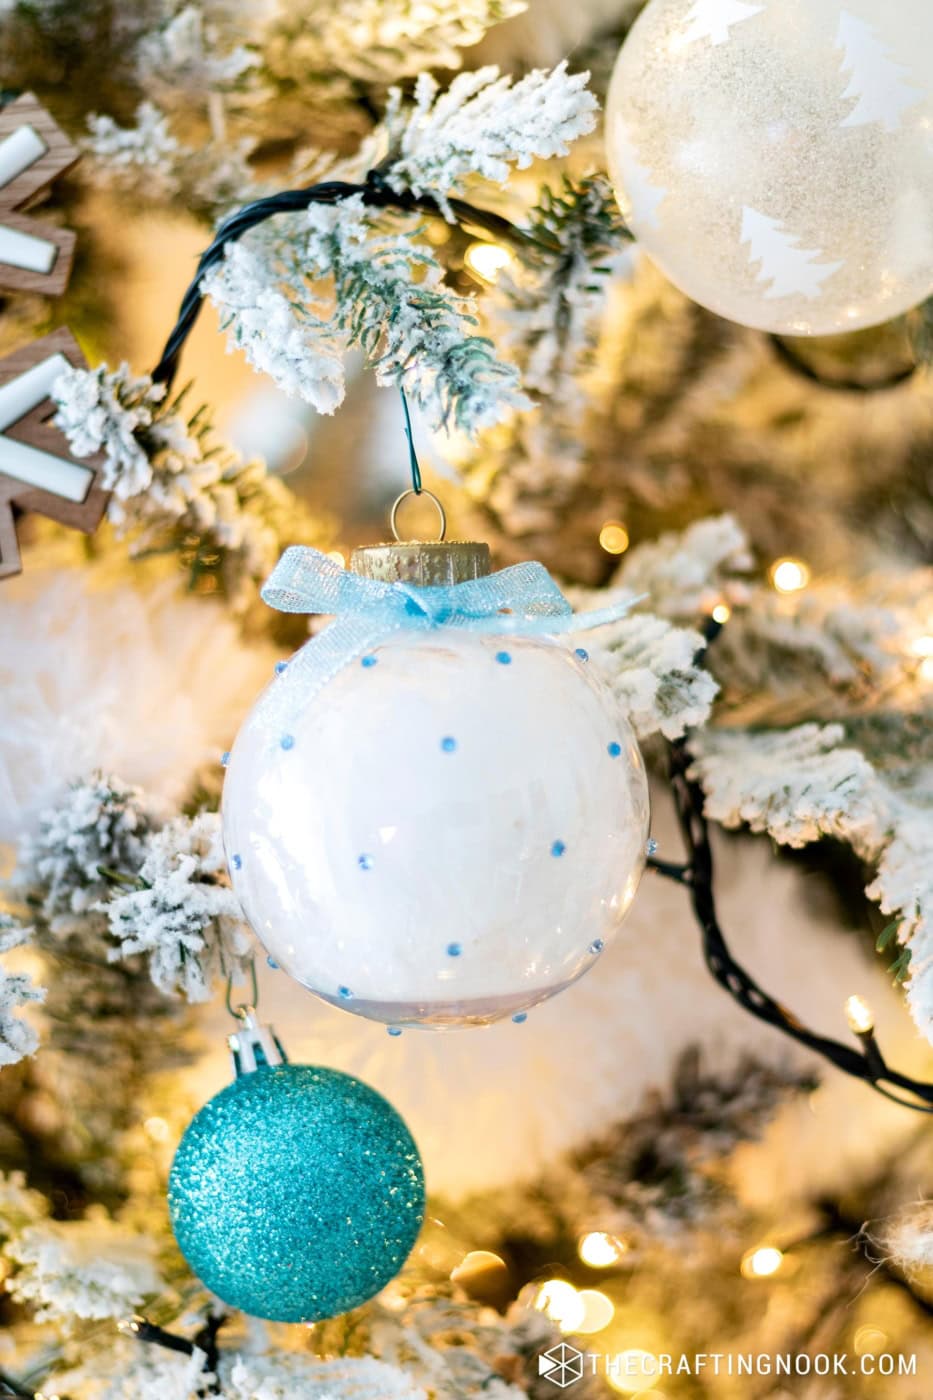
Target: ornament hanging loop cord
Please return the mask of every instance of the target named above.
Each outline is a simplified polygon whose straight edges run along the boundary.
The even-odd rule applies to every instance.
[[[227,977],[225,1003],[228,1013],[236,1020],[242,1023],[250,1012],[255,1012],[259,1000],[258,981],[256,969],[255,958],[251,956],[248,960],[247,966],[250,974],[250,998],[248,1002],[241,1002],[234,1005],[232,1000],[234,980],[234,971],[230,972]]]
[[[412,489],[416,495],[420,495],[423,490],[421,471],[414,443],[412,426],[409,406],[404,388],[399,384],[399,389],[404,415],[404,428],[409,450],[409,460],[412,482]]]

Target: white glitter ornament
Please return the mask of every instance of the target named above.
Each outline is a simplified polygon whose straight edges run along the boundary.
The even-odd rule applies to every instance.
[[[289,551],[277,573],[313,572],[312,587],[336,590],[329,604],[300,602],[307,577],[266,590],[277,606],[338,613],[338,621],[304,647],[260,699],[238,735],[228,764],[223,803],[225,841],[234,887],[249,921],[275,963],[327,1001],[397,1028],[409,1025],[460,1026],[523,1016],[527,1008],[565,988],[596,963],[631,903],[645,860],[649,802],[643,765],[631,728],[577,640],[547,634],[567,630],[574,620],[546,572],[535,564],[447,587],[379,583],[342,570],[314,551]],[[415,546],[422,566],[427,553],[475,546]],[[385,547],[394,567],[410,546]],[[528,595],[545,580],[544,600]],[[509,597],[512,617],[495,606]]]
[[[694,300],[733,321],[768,331],[795,335],[828,334],[879,324],[909,309],[933,293],[933,6],[926,0],[695,0],[650,0],[623,44],[610,87],[605,121],[609,161],[622,209],[642,247],[672,281]]]

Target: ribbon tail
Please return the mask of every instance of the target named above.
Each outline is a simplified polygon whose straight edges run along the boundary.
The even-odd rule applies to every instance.
[[[523,626],[514,628],[523,632],[532,631],[539,634],[559,634],[593,630],[620,620],[628,614],[635,605],[644,599],[647,595],[633,595],[621,599],[603,608],[559,617],[538,617],[526,620]],[[533,623],[533,627],[529,629],[528,622]]]
[[[306,643],[293,655],[286,668],[266,689],[258,702],[257,709],[267,727],[288,733],[289,725],[308,703],[342,670],[354,662],[358,662],[390,633],[398,629],[400,624],[389,619],[361,616],[339,617]]]

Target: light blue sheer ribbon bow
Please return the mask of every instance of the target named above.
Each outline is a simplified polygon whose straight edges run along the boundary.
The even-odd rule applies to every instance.
[[[537,562],[522,563],[482,578],[442,587],[379,582],[347,570],[326,555],[310,547],[295,546],[287,549],[262,590],[262,598],[268,605],[282,612],[335,615],[335,621],[310,641],[295,655],[281,679],[293,683],[301,675],[301,697],[307,699],[346,665],[367,655],[379,642],[398,632],[448,628],[488,635],[545,636],[598,627],[620,619],[635,601],[631,596],[599,610],[576,615],[547,570]],[[272,688],[282,695],[292,685]]]

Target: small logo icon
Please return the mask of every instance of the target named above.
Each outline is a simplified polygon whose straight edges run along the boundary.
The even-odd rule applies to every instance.
[[[566,1343],[561,1343],[538,1355],[538,1374],[559,1388],[566,1388],[582,1379],[584,1358],[583,1353]]]

